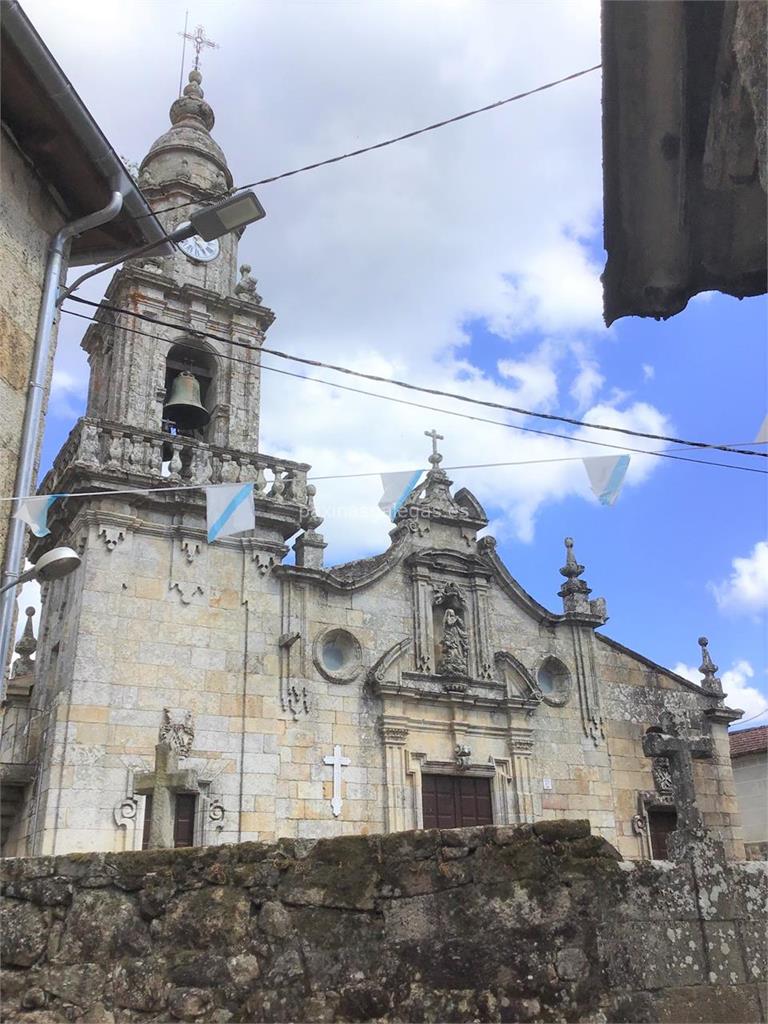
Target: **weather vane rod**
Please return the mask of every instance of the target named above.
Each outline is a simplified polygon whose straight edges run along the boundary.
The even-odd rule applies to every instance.
[[[181,64],[180,69],[179,90],[178,94],[181,98],[183,85],[183,76],[185,59],[186,43],[188,37],[188,20],[189,12],[187,8],[185,15],[185,24],[183,33],[178,33],[183,37]]]

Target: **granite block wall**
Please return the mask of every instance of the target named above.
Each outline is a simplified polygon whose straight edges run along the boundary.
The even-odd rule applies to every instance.
[[[2,917],[3,1019],[30,1024],[167,1021],[410,1021],[753,1022],[764,1018],[766,907],[768,882],[765,863],[726,863],[704,851],[680,863],[629,863],[584,822],[557,820],[528,825],[244,844],[202,849],[73,855],[4,861]]]

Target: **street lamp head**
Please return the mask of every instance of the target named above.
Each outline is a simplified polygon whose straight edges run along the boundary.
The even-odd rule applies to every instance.
[[[33,570],[34,576],[42,582],[47,582],[64,577],[74,571],[81,563],[80,556],[72,549],[68,547],[56,547],[42,555],[36,563]]]
[[[265,217],[265,211],[254,192],[249,191],[240,193],[211,206],[205,207],[191,214],[189,222],[196,233],[206,241],[210,241]]]

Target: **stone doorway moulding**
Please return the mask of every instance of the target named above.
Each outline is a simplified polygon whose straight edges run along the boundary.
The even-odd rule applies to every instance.
[[[430,759],[425,752],[411,751],[408,746],[409,729],[403,727],[384,726],[386,798],[385,819],[387,831],[392,832],[423,828],[422,774],[440,774],[487,778],[490,782],[493,817],[494,824],[511,824],[531,820],[530,773],[526,771],[515,776],[514,757],[489,757],[486,763],[476,762],[460,766],[457,760],[442,760]]]

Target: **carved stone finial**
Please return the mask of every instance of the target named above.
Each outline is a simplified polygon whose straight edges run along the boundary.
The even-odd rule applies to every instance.
[[[316,487],[312,484],[307,484],[305,491],[305,496],[301,513],[301,525],[304,530],[313,531],[323,523],[323,518],[317,514],[314,500],[316,493]]]
[[[560,569],[560,573],[569,580],[574,580],[583,574],[585,567],[577,562],[573,549],[574,545],[574,540],[570,537],[565,537],[564,542],[567,552],[566,561],[566,565]]]
[[[713,661],[708,650],[708,639],[702,636],[698,639],[698,643],[702,650],[702,662],[698,669],[703,677],[701,685],[705,689],[720,697],[724,696],[721,680],[716,675],[718,667]]]
[[[247,301],[251,301],[258,304],[262,302],[262,297],[257,291],[257,280],[251,274],[251,266],[248,264],[244,264],[239,267],[241,277],[234,289],[235,295]]]
[[[199,70],[193,69],[189,74],[189,82],[184,88],[182,96],[175,100],[170,109],[169,115],[172,124],[176,125],[182,122],[187,122],[203,128],[209,133],[215,122],[215,117],[212,109],[204,98],[204,93],[201,87],[202,76]]]
[[[569,598],[572,604],[574,599],[580,598],[585,602],[588,595],[591,591],[586,582],[578,578],[585,572],[585,567],[577,562],[573,549],[574,543],[572,538],[566,537],[564,542],[567,551],[566,564],[558,571],[567,579],[558,593],[563,599],[566,606],[566,612],[580,610],[575,607],[568,607]]]
[[[37,647],[37,641],[34,635],[32,619],[36,613],[35,607],[28,607],[25,612],[27,619],[22,635],[14,647],[19,656],[13,666],[11,676],[15,678],[31,673],[34,669],[34,661],[32,657]]]
[[[563,601],[564,610],[565,614],[573,614],[581,616],[588,616],[595,625],[603,624],[608,618],[605,600],[601,598],[590,600],[589,595],[591,590],[586,581],[579,578],[585,572],[585,567],[577,561],[573,550],[574,544],[572,537],[566,537],[564,541],[567,553],[566,558],[566,564],[558,571],[567,579],[558,592]]]

